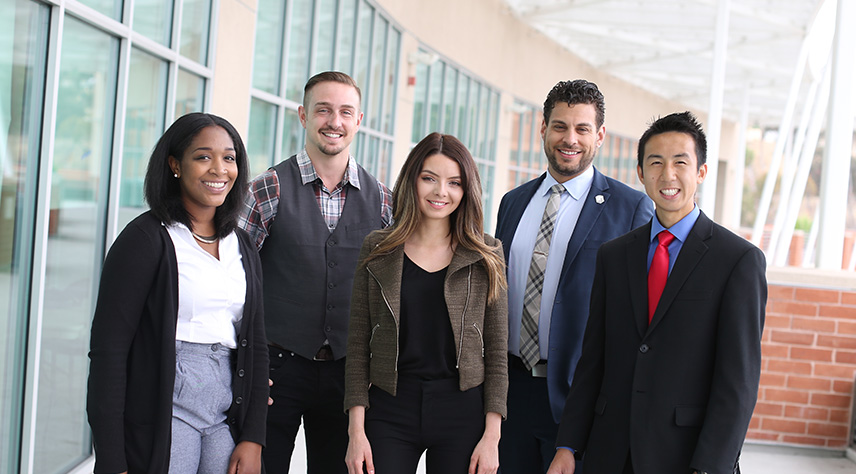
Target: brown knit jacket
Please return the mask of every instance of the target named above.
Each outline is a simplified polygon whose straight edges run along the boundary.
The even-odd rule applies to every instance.
[[[400,295],[404,251],[402,245],[389,254],[377,257],[365,264],[364,260],[383,237],[376,230],[366,238],[362,247],[353,285],[345,374],[345,410],[358,405],[369,407],[368,389],[371,383],[392,395],[396,394],[398,374]],[[507,372],[507,297],[504,289],[495,303],[488,304],[488,276],[480,255],[476,252],[458,247],[447,270],[444,286],[444,292],[455,342],[459,384],[462,391],[484,384],[484,412],[497,412],[505,419],[508,381]],[[486,234],[485,241],[488,245],[497,247],[497,253],[502,255],[501,242]]]

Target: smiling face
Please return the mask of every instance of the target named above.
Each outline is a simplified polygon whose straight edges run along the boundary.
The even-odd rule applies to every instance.
[[[319,83],[308,91],[303,105],[299,106],[298,113],[301,123],[306,130],[306,149],[311,158],[319,158],[323,155],[330,157],[348,156],[349,147],[359,129],[362,118],[359,95],[353,86],[337,82],[328,81]]]
[[[666,132],[651,137],[645,145],[642,167],[637,166],[637,173],[648,195],[655,202],[657,218],[663,226],[669,228],[691,212],[694,206],[694,198],[698,185],[704,181],[707,170],[707,164],[698,167],[695,142],[690,134],[679,132]]]
[[[457,162],[442,154],[435,154],[425,159],[421,171],[418,176],[416,184],[416,190],[418,205],[422,218],[437,219],[448,219],[453,212],[457,209],[464,195],[463,186],[460,167]]]
[[[548,122],[542,122],[541,133],[544,151],[548,160],[548,169],[552,176],[560,183],[567,181],[585,171],[591,165],[598,148],[602,144],[605,134],[605,126],[597,127],[595,106],[591,104],[577,104],[569,105],[563,102],[557,102],[550,114]]]
[[[182,200],[188,213],[196,219],[201,219],[210,214],[212,216],[218,206],[222,205],[233,186],[238,175],[238,169],[233,141],[224,128],[217,126],[209,126],[202,129],[193,139],[180,159],[170,156],[169,165],[174,174],[179,176]]]

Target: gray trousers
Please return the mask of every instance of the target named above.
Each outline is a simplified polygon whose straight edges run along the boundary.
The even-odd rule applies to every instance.
[[[219,344],[202,344],[176,341],[176,369],[172,419],[172,430],[169,474],[225,474],[235,445],[226,422],[226,413],[232,402],[231,382],[232,378],[231,362],[232,350]]]

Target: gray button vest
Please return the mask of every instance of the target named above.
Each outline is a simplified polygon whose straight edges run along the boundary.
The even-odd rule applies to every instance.
[[[381,201],[377,180],[358,165],[360,189],[348,186],[345,207],[335,230],[330,232],[318,206],[312,184],[303,185],[296,157],[292,156],[274,167],[280,183],[280,197],[276,215],[260,253],[264,277],[264,297],[266,330],[268,340],[309,359],[313,358],[325,340],[329,340],[335,359],[345,356],[351,290],[360,248],[365,237],[373,230],[382,228]]]

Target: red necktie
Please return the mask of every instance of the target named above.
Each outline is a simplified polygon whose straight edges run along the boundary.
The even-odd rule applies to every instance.
[[[667,229],[659,233],[657,237],[659,242],[652,259],[648,275],[648,313],[649,325],[651,321],[665,286],[669,271],[669,253],[668,246],[675,237]]]

